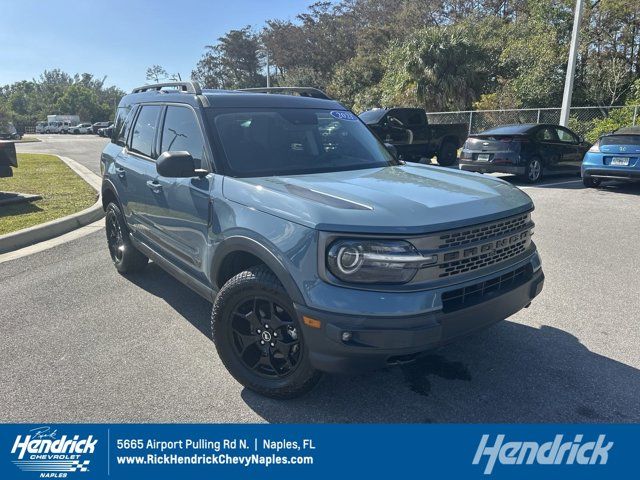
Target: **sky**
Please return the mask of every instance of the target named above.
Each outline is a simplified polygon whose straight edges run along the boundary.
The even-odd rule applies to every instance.
[[[162,65],[169,73],[179,72],[183,79],[187,79],[204,51],[204,46],[212,44],[229,30],[251,25],[258,30],[272,18],[295,20],[296,15],[304,11],[314,0],[176,0],[172,1],[128,0],[68,0],[58,1],[40,0],[0,0],[0,85],[36,78],[46,69],[59,68],[70,74],[88,72],[99,78],[107,75],[106,86],[115,85],[127,91],[146,82],[146,68],[154,64]]]

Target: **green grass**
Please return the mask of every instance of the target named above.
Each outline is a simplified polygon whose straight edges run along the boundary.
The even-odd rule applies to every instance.
[[[14,176],[10,178],[0,178],[0,191],[7,191],[42,195],[42,199],[34,202],[5,206],[0,207],[0,235],[8,233],[72,214],[91,206],[97,200],[97,192],[56,156],[42,154],[18,154],[18,168],[13,169]]]

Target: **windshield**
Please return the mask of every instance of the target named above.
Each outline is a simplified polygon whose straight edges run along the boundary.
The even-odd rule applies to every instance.
[[[266,109],[212,109],[208,112],[211,123],[220,139],[231,175],[241,177],[251,177],[315,173],[381,167],[398,164],[362,122],[352,112],[309,109]]]
[[[600,143],[602,145],[640,145],[640,135],[609,135],[601,138]]]

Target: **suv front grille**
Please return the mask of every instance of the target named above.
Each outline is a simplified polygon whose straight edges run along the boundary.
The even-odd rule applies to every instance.
[[[482,241],[486,239],[494,237],[505,236],[526,227],[529,222],[529,213],[521,215],[490,224],[472,228],[465,229],[454,232],[441,235],[439,239],[443,242],[438,248],[445,248],[454,247]]]
[[[506,292],[523,284],[530,280],[533,274],[533,269],[531,265],[525,265],[515,270],[489,280],[447,292],[442,294],[443,312],[447,313],[474,305],[482,302]]]
[[[496,242],[485,244],[479,247],[468,249],[463,252],[468,254],[467,258],[452,261],[445,263],[439,265],[440,272],[439,277],[441,278],[464,273],[484,268],[504,261],[521,254],[525,251],[530,241],[529,232],[527,231],[503,240],[509,244],[500,248],[495,247]],[[486,248],[485,253],[476,254],[484,248]]]

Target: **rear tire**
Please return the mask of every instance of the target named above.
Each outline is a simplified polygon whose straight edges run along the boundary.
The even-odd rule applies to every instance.
[[[596,188],[600,186],[602,182],[601,178],[596,178],[588,176],[584,176],[582,179],[583,183],[584,186],[588,188]]]
[[[133,246],[129,237],[129,232],[123,215],[119,207],[116,203],[112,202],[107,206],[105,220],[108,247],[114,265],[120,274],[124,274],[136,272],[143,270],[146,266],[148,262],[148,258]]]
[[[321,378],[321,373],[311,366],[307,349],[292,301],[275,275],[265,266],[255,266],[232,277],[221,289],[214,302],[211,315],[211,328],[213,339],[222,362],[234,378],[244,386],[264,396],[278,399],[295,398],[311,390]]]
[[[534,184],[539,182],[543,179],[544,167],[542,161],[537,157],[533,157],[527,161],[525,172],[523,178],[527,183]]]
[[[442,166],[452,166],[457,160],[457,149],[456,144],[451,141],[445,141],[442,145],[437,157],[438,164]]]

